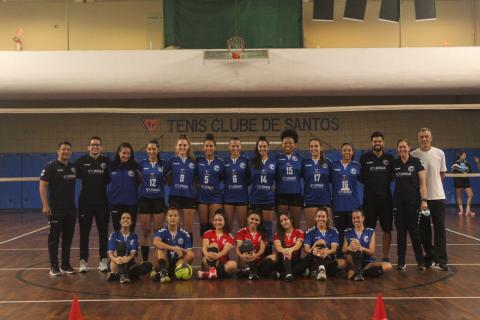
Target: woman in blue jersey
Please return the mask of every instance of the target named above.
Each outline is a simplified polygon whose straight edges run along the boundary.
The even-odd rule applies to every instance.
[[[343,245],[343,234],[344,230],[352,226],[352,220],[351,215],[354,210],[358,210],[361,206],[357,189],[357,185],[359,180],[361,166],[358,162],[353,161],[354,155],[354,149],[352,144],[348,143],[342,143],[341,150],[342,159],[332,163],[330,167],[330,178],[332,185],[332,198],[334,222],[339,233],[340,247]]]
[[[365,218],[363,212],[359,210],[352,211],[352,220],[354,227],[346,230],[344,234],[345,240],[343,244],[343,252],[346,256],[346,260],[348,265],[349,270],[346,275],[349,279],[354,278],[355,281],[364,280],[364,275],[371,276],[379,276],[388,271],[392,270],[392,265],[388,262],[377,262],[373,257],[375,250],[375,232],[373,229],[364,227],[364,222]]]
[[[255,154],[249,165],[250,177],[250,192],[249,197],[250,209],[261,212],[263,223],[268,235],[268,239],[265,240],[272,242],[273,233],[272,226],[275,204],[275,196],[274,185],[276,165],[276,160],[269,158],[269,143],[266,137],[260,136],[256,143]]]
[[[318,211],[320,207],[326,207],[330,211],[331,202],[330,181],[330,168],[331,164],[330,160],[326,158],[320,141],[318,138],[311,138],[309,144],[311,158],[303,160],[302,167],[302,176],[304,183],[304,212],[307,228],[312,228],[315,224],[317,211]]]
[[[141,234],[140,242],[143,261],[148,261],[150,242],[151,244],[152,225],[153,223],[153,230],[157,230],[163,227],[165,215],[164,188],[164,165],[159,153],[159,144],[156,139],[150,141],[147,145],[147,158],[140,162],[139,169],[142,175],[142,184],[140,188],[139,215]]]
[[[121,215],[120,225],[121,223],[121,229],[112,233],[109,238],[108,245],[108,256],[110,259],[109,272],[107,276],[108,281],[118,280],[119,279],[122,284],[127,283],[131,280],[137,279],[140,275],[147,274],[152,268],[152,264],[149,262],[144,262],[138,266],[135,262],[135,257],[138,250],[138,236],[134,233],[129,232],[132,221],[130,213],[126,212]]]
[[[193,240],[192,228],[195,212],[197,207],[196,202],[196,196],[197,192],[195,186],[195,174],[196,176],[195,160],[192,154],[190,141],[187,135],[182,134],[179,137],[176,144],[176,155],[167,162],[164,171],[169,183],[170,188],[169,201],[169,205],[178,208],[183,215],[184,228],[188,231]]]
[[[301,209],[303,205],[301,185],[300,181],[302,165],[302,158],[300,154],[295,151],[295,146],[298,142],[298,135],[296,131],[291,129],[285,129],[281,134],[280,138],[282,143],[282,151],[278,155],[276,161],[276,178],[275,182],[276,190],[275,202],[278,211],[287,211],[292,212],[296,225],[300,225],[301,219]]]
[[[200,226],[200,235],[203,236],[203,233],[213,228],[213,217],[216,211],[222,208],[222,202],[223,188],[221,184],[223,177],[224,166],[223,161],[215,156],[216,143],[212,134],[207,134],[204,141],[204,156],[196,158],[196,169],[198,181],[198,194],[197,198]]]
[[[120,230],[120,217],[123,212],[128,212],[131,214],[132,220],[131,230],[134,231],[136,222],[138,199],[138,186],[141,182],[141,175],[138,169],[138,165],[134,157],[133,146],[129,143],[123,142],[118,146],[114,160],[113,159],[109,173],[109,183],[107,187],[108,200],[110,212],[112,219],[112,224],[115,231]]]
[[[248,211],[248,185],[249,159],[240,155],[241,147],[241,140],[237,137],[232,137],[229,142],[230,156],[224,158],[224,183],[225,185],[223,197],[224,209],[226,217],[226,224],[233,228],[234,215],[236,211],[238,225],[239,229],[246,226],[246,219]]]
[[[319,207],[315,217],[316,222],[315,226],[306,231],[304,245],[304,250],[307,254],[306,260],[310,271],[310,275],[318,280],[326,280],[327,276],[333,276],[340,270],[345,268],[346,264],[345,259],[337,259],[335,255],[339,249],[339,235],[337,229],[330,226],[329,214],[327,207]]]

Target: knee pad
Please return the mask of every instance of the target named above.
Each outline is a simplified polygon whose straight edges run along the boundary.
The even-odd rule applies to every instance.
[[[127,250],[125,242],[121,241],[117,241],[116,244],[116,250],[117,256],[126,256],[127,252]]]
[[[368,276],[375,277],[381,276],[384,272],[383,273],[383,268],[380,266],[374,266],[376,267],[372,267],[364,271],[364,274]]]
[[[208,247],[207,249],[207,253],[208,252],[218,253],[219,251],[218,247]]]
[[[246,253],[254,251],[254,248],[252,242],[249,240],[244,240],[242,244],[239,249],[240,253]]]

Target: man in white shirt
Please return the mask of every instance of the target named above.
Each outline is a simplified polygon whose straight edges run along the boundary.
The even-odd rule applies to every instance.
[[[425,265],[428,267],[435,263],[441,270],[448,271],[448,260],[446,248],[445,208],[445,194],[442,181],[447,171],[444,152],[440,149],[432,147],[432,136],[431,131],[427,128],[421,128],[418,133],[419,148],[411,152],[411,155],[418,158],[422,161],[425,168],[427,189],[427,201],[430,212],[430,217],[423,216],[420,223],[421,239],[425,254]],[[433,223],[434,233],[434,243],[432,246],[432,236],[431,223]]]

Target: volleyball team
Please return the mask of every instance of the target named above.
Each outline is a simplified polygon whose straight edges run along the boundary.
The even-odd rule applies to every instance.
[[[190,138],[181,134],[176,142],[175,156],[168,160],[160,158],[160,147],[156,139],[147,143],[145,160],[136,162],[131,144],[120,143],[113,160],[102,155],[102,139],[94,136],[89,140],[88,153],[71,164],[71,144],[66,141],[59,144],[57,149],[58,159],[46,165],[41,174],[40,189],[43,213],[50,219],[50,230],[48,244],[52,276],[76,273],[70,263],[70,248],[75,227],[77,212],[74,199],[76,178],[82,183],[78,205],[78,218],[80,230],[80,272],[88,272],[89,238],[94,218],[99,236],[99,271],[108,272],[107,279],[126,283],[148,273],[153,280],[167,283],[176,277],[179,270],[188,269],[195,257],[192,247],[194,214],[198,212],[200,226],[202,265],[196,276],[201,279],[237,277],[251,279],[272,278],[290,281],[296,278],[309,277],[320,280],[340,275],[356,280],[364,280],[365,276],[379,276],[393,268],[388,258],[393,221],[397,230],[397,270],[406,269],[407,232],[410,236],[418,270],[423,271],[434,266],[448,271],[445,235],[445,209],[442,179],[446,169],[443,151],[431,146],[432,136],[429,128],[421,128],[418,133],[420,147],[413,152],[406,138],[397,141],[397,158],[384,151],[384,138],[382,132],[371,133],[371,150],[361,155],[359,162],[354,161],[354,146],[348,142],[341,145],[341,160],[331,161],[325,157],[320,139],[312,138],[309,142],[309,156],[303,157],[295,150],[299,137],[294,130],[285,129],[281,135],[281,150],[276,156],[270,153],[268,140],[263,136],[258,138],[252,158],[243,157],[241,140],[235,136],[229,140],[230,155],[222,159],[215,156],[216,143],[212,134],[205,136],[202,156],[193,158]],[[378,220],[382,229],[382,259],[374,259],[376,240],[374,230]],[[364,197],[360,200],[357,188],[360,182],[364,186]],[[60,237],[62,241],[61,263],[57,262]],[[111,217],[114,232],[108,238],[108,225]],[[236,219],[238,231],[234,237],[231,229]],[[300,227],[302,210],[307,230]],[[151,245],[155,248],[153,257],[149,257]],[[432,243],[432,222],[436,243]],[[165,193],[165,186],[169,187],[168,200]],[[134,262],[140,254],[142,263]],[[236,260],[232,259],[232,249],[236,254]]]

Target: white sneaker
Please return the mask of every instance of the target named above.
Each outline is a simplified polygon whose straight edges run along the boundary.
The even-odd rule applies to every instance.
[[[88,272],[88,262],[86,260],[82,259],[80,260],[79,271],[80,273],[84,273]]]
[[[106,272],[108,269],[108,259],[106,258],[102,258],[99,263],[98,269],[102,272]]]
[[[317,280],[325,280],[327,279],[326,270],[324,266],[322,265],[320,265],[318,269],[317,275],[316,276]]]

